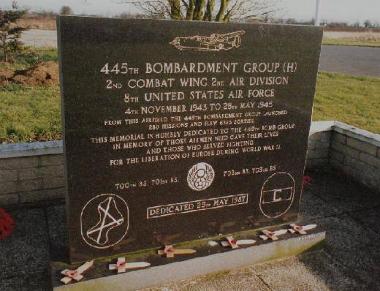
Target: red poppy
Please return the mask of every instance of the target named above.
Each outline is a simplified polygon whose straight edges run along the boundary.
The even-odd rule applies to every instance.
[[[303,186],[307,186],[311,184],[312,180],[313,179],[309,176],[303,176]]]
[[[2,240],[6,238],[11,235],[14,229],[15,225],[15,223],[13,219],[10,214],[6,212],[3,208],[0,208],[0,240]]]

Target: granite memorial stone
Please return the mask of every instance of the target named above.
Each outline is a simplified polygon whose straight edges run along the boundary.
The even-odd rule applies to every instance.
[[[58,18],[59,46],[67,188],[67,212],[71,261],[83,261],[90,258],[140,250],[215,235],[295,221],[298,213],[320,49],[322,30],[316,27],[251,24],[109,19],[101,18],[64,16]]]

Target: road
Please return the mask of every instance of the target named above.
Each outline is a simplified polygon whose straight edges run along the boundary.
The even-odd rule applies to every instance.
[[[28,46],[45,47],[57,47],[57,32],[54,30],[49,30],[29,29],[31,30],[24,31],[22,34],[21,40],[24,44]]]
[[[371,76],[380,77],[380,48],[352,46],[339,46],[327,45],[322,47],[320,62],[320,71],[335,72],[358,76]]]
[[[363,47],[353,46],[333,46],[330,45],[326,46],[322,46],[322,49],[320,61],[320,71],[335,72],[359,76],[371,76],[380,77],[380,48]],[[22,36],[22,40],[26,45],[42,47],[57,47],[57,38],[56,31],[31,29],[32,30],[25,31]]]

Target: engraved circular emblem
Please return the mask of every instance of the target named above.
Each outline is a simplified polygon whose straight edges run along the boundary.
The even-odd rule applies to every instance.
[[[196,191],[201,191],[207,189],[212,183],[214,179],[215,175],[214,168],[213,170],[212,166],[204,162],[200,162],[192,166],[189,171],[187,177],[187,181],[190,188]]]
[[[288,173],[284,172],[279,172],[273,174],[267,178],[262,187],[261,191],[260,202],[259,206],[261,211],[266,217],[271,218],[275,218],[279,217],[287,212],[290,208],[292,204],[294,199],[295,189],[295,181],[293,177]]]
[[[81,212],[80,221],[81,235],[83,239],[89,246],[100,249],[105,249],[113,246],[119,243],[127,234],[129,226],[129,209],[125,200],[119,196],[114,194],[100,194],[88,201],[84,206]]]

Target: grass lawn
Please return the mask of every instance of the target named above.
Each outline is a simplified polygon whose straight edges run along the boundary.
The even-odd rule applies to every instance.
[[[15,142],[39,140],[44,140],[61,139],[60,101],[59,86],[51,87],[23,87],[14,85],[10,86],[0,87],[0,143],[6,141]]]
[[[24,87],[16,85],[0,86],[0,142],[14,142],[57,139],[61,138],[60,99],[58,86],[50,87]],[[359,77],[355,77],[332,73],[320,73],[318,77],[317,90],[314,106],[313,120],[338,120],[376,133],[380,133],[380,120],[379,116],[380,108],[380,79],[376,78]]]
[[[357,46],[376,47],[380,47],[380,39],[370,39],[366,40],[354,38],[336,38],[338,39],[330,38],[324,38],[322,44],[325,45],[342,45]]]
[[[380,133],[380,78],[356,77],[332,73],[320,73],[318,77],[317,90],[314,103],[313,120],[338,120],[363,129],[376,133]]]

